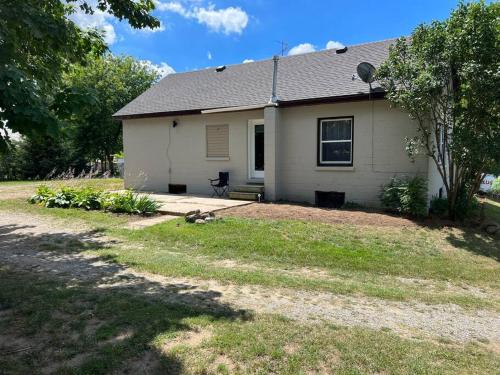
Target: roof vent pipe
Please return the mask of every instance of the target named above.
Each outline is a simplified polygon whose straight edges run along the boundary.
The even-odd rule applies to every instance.
[[[274,57],[273,55],[273,68],[272,89],[272,93],[269,102],[269,104],[277,104],[278,98],[276,93],[277,81],[278,65],[279,57],[275,55]]]

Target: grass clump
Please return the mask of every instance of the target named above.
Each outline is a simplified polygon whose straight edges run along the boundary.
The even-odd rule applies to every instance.
[[[81,208],[87,210],[103,210],[116,213],[123,213],[145,215],[150,215],[156,213],[159,207],[158,202],[147,196],[128,191],[124,193],[112,193],[91,187],[75,188],[64,186],[57,190],[52,189],[45,185],[41,185],[37,189],[36,193],[30,197],[28,201],[33,204],[39,204],[49,208]]]

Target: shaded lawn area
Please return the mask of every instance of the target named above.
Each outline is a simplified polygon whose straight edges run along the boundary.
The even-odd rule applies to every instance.
[[[484,204],[485,210],[485,218],[498,222],[496,223],[500,223],[500,202],[490,198],[485,197],[481,199]]]
[[[131,217],[71,209],[47,209],[16,200],[0,201],[0,209],[16,210],[63,219],[69,225],[78,226],[84,224],[123,241],[126,246],[114,246],[94,251],[107,259],[132,266],[137,269],[167,276],[194,277],[235,283],[327,291],[344,294],[357,294],[400,301],[415,300],[431,303],[455,303],[464,307],[500,309],[500,300],[497,295],[490,295],[489,290],[497,290],[500,283],[500,265],[498,261],[499,240],[473,229],[464,228],[378,227],[343,225],[332,225],[310,222],[261,220],[229,218],[206,225],[187,224],[181,219],[138,230],[129,230],[122,228]],[[480,289],[487,294],[467,293],[471,287]]]
[[[454,374],[459,373],[478,374],[495,373],[500,365],[499,357],[489,350],[487,343],[458,344],[402,338],[390,332],[356,328],[345,328],[327,324],[301,324],[271,315],[252,316],[223,306],[219,313],[199,308],[186,309],[160,302],[142,289],[133,292],[124,288],[99,288],[94,284],[66,283],[37,274],[16,272],[0,267],[0,367],[3,373],[36,373],[46,371],[71,374],[135,373],[180,374],[277,373],[281,374],[318,373],[359,374],[368,373],[407,374]]]

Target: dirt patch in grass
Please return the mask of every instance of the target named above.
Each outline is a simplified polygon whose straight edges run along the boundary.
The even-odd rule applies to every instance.
[[[374,211],[341,210],[335,209],[327,209],[302,205],[281,203],[277,204],[267,203],[253,203],[253,204],[225,209],[218,212],[221,217],[239,217],[257,219],[292,220],[311,221],[333,224],[344,224],[399,227],[413,227],[419,224],[404,217],[393,216],[386,213]]]
[[[168,341],[163,345],[162,350],[167,353],[176,347],[181,346],[196,347],[200,345],[204,341],[210,339],[212,335],[212,331],[208,329],[200,328],[195,328],[194,330],[184,333],[180,336]]]

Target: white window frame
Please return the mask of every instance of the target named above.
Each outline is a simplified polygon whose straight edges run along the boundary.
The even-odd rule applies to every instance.
[[[354,123],[354,116],[347,116],[345,117],[338,117],[324,118],[318,119],[318,166],[352,166],[353,164]],[[323,130],[322,132],[324,122],[344,121],[349,119],[351,126],[351,139],[339,140],[323,140],[322,138]],[[344,143],[348,141],[351,145],[350,160],[348,161],[327,161],[323,160],[323,147],[322,147],[324,143]]]
[[[248,180],[263,180],[265,175],[265,170],[261,171],[255,170],[255,140],[254,136],[255,132],[255,125],[264,125],[265,127],[264,119],[253,119],[248,121],[248,146],[247,144],[248,150]]]

